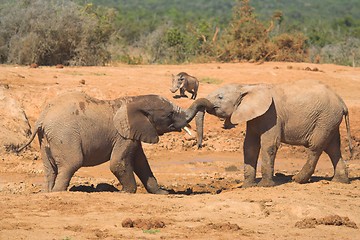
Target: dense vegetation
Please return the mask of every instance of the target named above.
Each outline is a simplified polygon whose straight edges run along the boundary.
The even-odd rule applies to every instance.
[[[113,61],[120,61],[132,64],[145,63],[171,63],[221,61],[308,61],[333,63],[356,66],[360,65],[360,1],[356,0],[339,1],[335,0],[219,0],[146,0],[16,0],[0,0],[0,63],[4,63],[52,65],[60,63],[68,65],[101,65]]]

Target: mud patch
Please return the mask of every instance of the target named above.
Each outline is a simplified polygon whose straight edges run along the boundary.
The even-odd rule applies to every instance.
[[[78,185],[72,186],[69,190],[69,191],[78,192],[89,192],[87,193],[96,192],[119,192],[119,189],[112,185],[107,183],[98,183],[95,188],[94,184],[88,185]]]
[[[210,223],[206,225],[206,228],[215,230],[220,231],[238,231],[242,229],[236,224],[233,224],[228,222],[226,223],[222,223],[218,224]]]
[[[133,220],[129,218],[123,220],[122,225],[125,228],[139,228],[145,230],[156,229],[163,228],[166,226],[164,222],[158,219],[137,219]]]
[[[206,178],[202,178],[200,183],[188,184],[183,184],[178,182],[169,186],[164,186],[164,188],[168,190],[170,194],[194,195],[201,194],[219,194],[223,192],[235,189],[240,187],[241,180],[228,178],[220,177],[212,177],[210,176]]]
[[[315,228],[317,224],[318,225],[325,225],[340,226],[344,226],[356,229],[358,228],[355,222],[351,221],[348,217],[341,217],[337,215],[331,215],[323,218],[306,218],[302,220],[295,223],[295,227],[302,228],[300,229],[311,228]]]

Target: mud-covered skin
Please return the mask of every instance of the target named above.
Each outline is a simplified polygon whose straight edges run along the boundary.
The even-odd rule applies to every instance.
[[[83,93],[69,93],[60,96],[49,102],[41,114],[30,139],[18,152],[31,143],[37,133],[38,134],[47,182],[47,191],[65,191],[74,173],[81,167],[94,166],[110,160],[110,169],[120,182],[125,192],[135,193],[137,188],[133,172],[137,175],[149,193],[163,194],[168,193],[164,190],[160,189],[156,179],[153,174],[142,148],[141,142],[150,143],[157,143],[162,134],[173,131],[179,131],[188,124],[199,110],[212,107],[206,99],[197,99],[187,110],[183,110],[162,97],[155,95],[148,95],[120,98],[115,100],[105,101],[93,98]]]
[[[257,185],[266,187],[276,185],[273,179],[275,157],[281,142],[282,143],[307,147],[308,155],[307,161],[299,173],[294,176],[293,180],[299,183],[307,183],[314,172],[317,162],[322,152],[327,153],[331,160],[334,170],[333,181],[349,183],[347,167],[341,155],[339,125],[345,115],[350,150],[352,148],[349,123],[348,110],[342,99],[328,87],[316,81],[305,80],[296,82],[271,85],[264,84],[250,85],[232,84],[226,85],[209,94],[207,98],[215,107],[207,113],[226,119],[224,123],[238,124],[246,121],[246,134],[244,142],[244,187]],[[203,130],[204,112],[199,112],[196,119],[198,135],[198,144],[201,148]],[[261,168],[262,178],[258,184],[255,183],[256,171],[259,154],[262,158]]]

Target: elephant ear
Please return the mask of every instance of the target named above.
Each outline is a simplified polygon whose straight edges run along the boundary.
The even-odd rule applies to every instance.
[[[127,103],[129,104],[124,104],[118,109],[113,118],[114,124],[115,127],[121,136],[128,139],[138,140],[147,143],[157,143],[159,140],[159,138],[156,130],[148,118],[143,111],[137,107],[135,103]]]
[[[237,102],[238,105],[236,106],[234,111],[231,117],[231,122],[234,124],[238,124],[244,122],[246,122],[264,114],[271,106],[273,100],[271,92],[268,86],[264,85],[253,85],[242,88],[242,92]]]

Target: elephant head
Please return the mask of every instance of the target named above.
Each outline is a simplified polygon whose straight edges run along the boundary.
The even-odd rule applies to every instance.
[[[130,139],[137,140],[148,143],[156,143],[159,141],[159,137],[165,133],[173,131],[181,131],[194,117],[198,111],[205,111],[205,109],[212,109],[213,107],[211,103],[206,99],[202,98],[195,101],[192,104],[188,109],[184,110],[164,98],[154,95],[148,95],[144,96],[139,96],[134,98],[126,104],[122,104],[120,108],[116,112],[113,119],[114,120],[114,124],[120,135],[125,138]]]
[[[213,108],[205,110],[209,113],[218,117],[225,119],[224,127],[226,128],[232,124],[237,124],[251,120],[264,114],[268,110],[272,103],[272,96],[270,88],[266,84],[252,85],[228,84],[210,93],[206,98],[213,104]],[[203,132],[203,124],[205,111],[200,111],[196,117],[196,127],[198,134],[198,147],[202,148]]]

